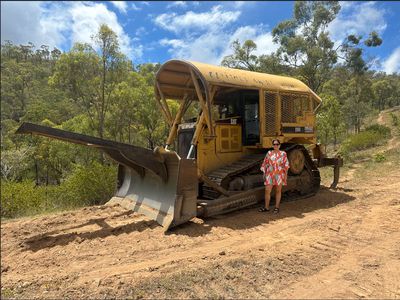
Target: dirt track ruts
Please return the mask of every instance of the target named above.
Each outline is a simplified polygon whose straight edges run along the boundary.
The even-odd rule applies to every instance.
[[[210,295],[245,298],[295,298],[358,297],[399,298],[400,240],[398,215],[400,211],[399,170],[392,170],[382,178],[376,177],[354,188],[347,187],[333,191],[323,188],[316,197],[283,203],[281,215],[261,214],[255,209],[248,209],[204,221],[197,219],[166,234],[155,222],[117,207],[92,207],[70,212],[15,221],[2,224],[2,287],[4,295],[41,298],[68,297],[98,298],[103,296],[130,297],[206,297]],[[171,291],[175,284],[164,281],[168,278],[190,282],[196,279],[198,283],[187,291],[181,288]],[[342,186],[350,186],[353,179],[344,177]],[[231,267],[241,263],[242,268]]]

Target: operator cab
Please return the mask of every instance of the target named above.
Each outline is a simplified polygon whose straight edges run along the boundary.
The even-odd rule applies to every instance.
[[[229,123],[232,124],[239,124],[242,128],[242,142],[243,146],[253,146],[260,142],[259,115],[259,92],[256,90],[237,90],[224,92],[223,90],[217,94],[214,103],[217,107],[219,119],[215,120],[217,124]]]

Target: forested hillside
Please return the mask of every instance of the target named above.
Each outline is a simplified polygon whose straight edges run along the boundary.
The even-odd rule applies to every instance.
[[[67,52],[44,45],[16,45],[10,40],[1,45],[1,217],[14,217],[39,212],[83,205],[100,204],[113,194],[117,166],[98,152],[86,148],[44,138],[14,135],[15,131],[22,122],[30,122],[150,148],[164,144],[168,133],[168,126],[161,117],[154,96],[153,77],[161,64],[136,64],[121,53],[117,36],[107,25],[101,25],[92,45],[77,43]],[[383,41],[375,31],[368,36],[351,35],[340,45],[334,43],[327,32],[327,27],[336,17],[341,7],[335,2],[326,2],[314,4],[310,2],[297,2],[295,6],[293,19],[284,21],[276,26],[273,31],[274,40],[280,47],[272,55],[254,55],[257,45],[250,39],[241,44],[238,40],[232,44],[233,54],[225,57],[220,64],[230,67],[295,77],[306,83],[325,101],[318,113],[318,126],[320,143],[331,144],[344,155],[348,155],[351,151],[377,143],[388,136],[383,126],[368,127],[365,121],[369,115],[400,104],[400,76],[396,74],[387,74],[370,69],[372,58],[365,57],[363,50],[367,47],[378,47]],[[176,111],[177,104],[169,100],[172,112]]]

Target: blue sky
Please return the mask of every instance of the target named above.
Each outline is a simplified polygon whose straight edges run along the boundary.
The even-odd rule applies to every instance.
[[[276,50],[277,45],[272,42],[271,30],[280,22],[291,17],[294,3],[289,1],[273,2],[241,1],[119,1],[47,2],[31,1],[21,2],[1,1],[1,41],[10,40],[17,44],[31,42],[38,46],[44,44],[57,47],[64,51],[68,51],[74,42],[90,42],[90,38],[98,29],[100,23],[106,23],[118,34],[122,51],[136,64],[147,62],[163,62],[172,58],[189,59],[218,65],[224,56],[231,54],[230,44],[237,38],[242,42],[247,39],[253,39],[258,46],[257,54],[267,54]],[[331,38],[338,44],[348,33],[357,33],[365,36],[374,29],[380,34],[384,42],[379,48],[365,49],[365,57],[374,62],[373,68],[391,73],[400,71],[400,23],[398,19],[400,12],[400,2],[381,1],[365,2],[341,2],[342,8],[337,18],[329,27]]]

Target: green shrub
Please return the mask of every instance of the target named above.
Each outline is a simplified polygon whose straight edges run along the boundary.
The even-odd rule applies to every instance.
[[[390,115],[392,119],[392,124],[395,128],[396,127],[400,126],[400,122],[398,116],[396,114],[392,113],[390,113]]]
[[[390,115],[392,119],[392,124],[395,129],[395,132],[398,136],[400,133],[400,119],[399,117],[400,115],[398,115],[394,113],[390,113]]]
[[[35,186],[35,182],[29,181],[18,182],[1,180],[1,217],[10,218],[32,215],[45,212],[84,206],[102,204],[111,198],[115,191],[116,186],[117,170],[115,166],[106,166],[98,163],[94,163],[86,167],[80,165],[76,167],[70,176],[58,186]]]
[[[62,202],[67,206],[78,207],[76,206],[97,205],[102,204],[109,200],[115,192],[116,188],[117,168],[114,166],[110,166],[102,165],[96,162],[87,167],[81,165],[77,165],[71,175],[61,184],[60,188],[62,191]]]
[[[390,128],[383,125],[378,124],[374,124],[365,128],[365,131],[369,131],[378,133],[381,137],[385,138],[389,138],[391,136],[391,132]]]
[[[367,130],[354,135],[351,135],[345,139],[340,148],[340,153],[344,156],[349,156],[352,152],[365,149],[376,146],[382,143],[387,137],[381,133],[374,130]]]
[[[26,215],[31,215],[54,208],[53,207],[53,195],[57,187],[53,186],[48,186],[36,187],[34,182],[30,181],[17,182],[11,181],[7,181],[1,180],[1,217],[11,218],[14,217],[18,217]]]
[[[386,160],[386,158],[384,154],[382,153],[378,153],[374,155],[374,158],[375,162],[382,162]]]

